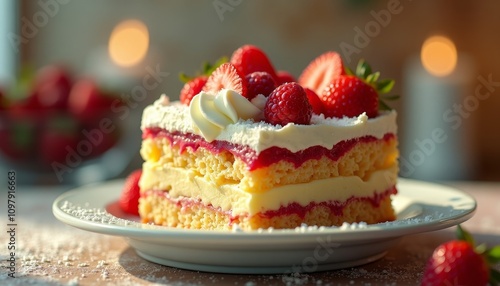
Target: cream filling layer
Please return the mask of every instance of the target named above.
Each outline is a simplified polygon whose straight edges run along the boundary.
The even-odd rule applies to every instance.
[[[251,193],[243,191],[235,185],[230,184],[218,186],[194,174],[191,170],[168,167],[162,168],[146,161],[143,166],[143,172],[140,182],[141,192],[152,190],[168,191],[171,198],[189,197],[200,200],[206,205],[211,205],[224,211],[232,211],[232,215],[250,215],[271,210],[277,210],[282,206],[286,206],[292,203],[297,203],[303,206],[313,203],[318,203],[326,201],[333,201],[344,202],[352,197],[372,197],[376,194],[380,194],[393,187],[396,183],[398,170],[397,165],[373,173],[366,182],[357,176],[331,178],[304,183],[277,187],[263,193]]]

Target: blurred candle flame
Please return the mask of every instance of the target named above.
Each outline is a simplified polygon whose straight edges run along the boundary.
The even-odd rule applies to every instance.
[[[108,52],[113,62],[122,67],[131,67],[141,62],[145,58],[149,45],[149,34],[147,26],[142,22],[138,20],[126,20],[119,23],[112,31],[109,41]]]
[[[422,47],[421,54],[421,60],[424,67],[430,74],[441,77],[447,76],[453,72],[457,64],[457,52],[456,48],[454,44],[449,38],[442,36],[432,36],[425,40]]]

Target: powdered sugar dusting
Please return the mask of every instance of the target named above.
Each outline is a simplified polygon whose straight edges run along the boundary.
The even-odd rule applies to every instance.
[[[313,146],[320,146],[330,149],[339,142],[355,138],[367,136],[373,136],[381,139],[385,134],[397,134],[396,111],[382,112],[379,117],[367,119],[366,114],[351,118],[326,118],[322,115],[313,115],[310,126],[290,123],[284,126],[272,125],[262,121],[247,120],[239,119],[236,123],[227,125],[215,139],[249,147],[259,153],[264,150],[274,146],[285,148],[293,152],[297,152]],[[192,120],[189,114],[189,107],[176,101],[164,106],[165,99],[160,99],[144,109],[141,124],[142,131],[148,128],[161,128],[171,132],[178,131],[184,133],[195,133]]]
[[[116,225],[131,226],[136,226],[140,227],[141,224],[136,222],[116,217],[104,210],[99,208],[92,208],[85,206],[78,205],[68,201],[64,201],[60,208],[64,212],[78,219],[88,221],[94,222],[98,222],[104,224]]]

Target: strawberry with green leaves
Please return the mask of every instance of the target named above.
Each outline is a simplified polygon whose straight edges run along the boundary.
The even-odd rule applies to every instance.
[[[489,281],[491,285],[499,285],[500,281],[500,272],[488,266],[500,263],[500,245],[492,248],[488,248],[483,244],[475,247],[474,238],[461,227],[457,226],[457,233],[458,239],[447,242],[442,244],[435,249],[427,264],[421,283],[422,286],[445,285],[479,286],[486,285]]]
[[[319,96],[323,103],[324,109],[324,113],[326,117],[337,117],[337,118],[358,116],[365,112],[369,118],[375,118],[378,114],[379,110],[390,109],[380,98],[380,94],[388,93],[394,85],[394,81],[390,79],[379,80],[380,72],[372,72],[371,68],[364,60],[360,60],[355,73],[346,68],[346,74],[340,75],[331,81]],[[382,98],[388,100],[396,99],[396,96]]]
[[[213,64],[206,62],[203,65],[201,73],[197,73],[194,77],[187,76],[186,74],[181,73],[179,77],[184,84],[183,88],[181,89],[180,96],[180,102],[186,105],[189,105],[193,97],[202,91],[209,77],[219,66],[228,61],[226,57],[222,57]]]

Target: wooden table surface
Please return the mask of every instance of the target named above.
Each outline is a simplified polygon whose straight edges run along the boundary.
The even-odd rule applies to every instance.
[[[64,187],[51,187],[19,186],[16,193],[16,267],[15,278],[9,278],[8,273],[9,255],[8,246],[9,236],[7,223],[7,194],[2,192],[0,211],[3,229],[0,233],[0,285],[244,285],[248,286],[255,285],[418,285],[426,262],[436,246],[454,237],[455,227],[442,230],[404,237],[400,242],[392,247],[385,256],[376,262],[352,268],[316,273],[269,275],[235,275],[207,273],[177,269],[152,263],[140,258],[122,237],[109,236],[85,231],[68,226],[54,218],[51,208],[54,199],[68,189]],[[500,244],[500,183],[472,182],[454,182],[446,184],[471,194],[478,201],[478,208],[473,218],[463,224],[465,228],[472,232],[478,242],[490,245]]]

